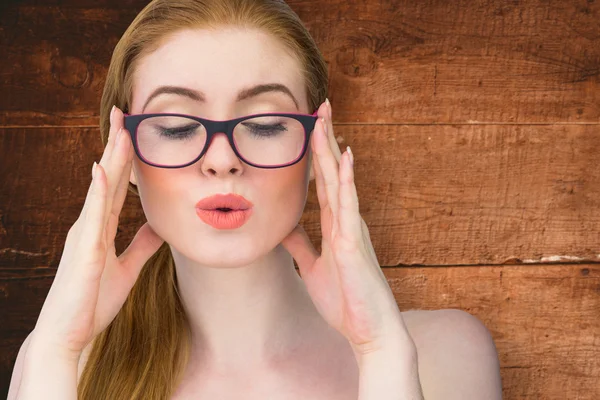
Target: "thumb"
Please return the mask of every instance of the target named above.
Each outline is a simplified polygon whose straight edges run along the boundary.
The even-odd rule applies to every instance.
[[[122,262],[127,269],[135,269],[137,274],[149,258],[160,248],[164,241],[150,226],[147,221],[138,231],[130,244],[121,256],[122,258]]]
[[[291,255],[296,261],[300,270],[301,276],[305,275],[303,271],[309,271],[315,263],[320,255],[312,244],[303,227],[299,223],[293,230],[281,243],[283,246]]]

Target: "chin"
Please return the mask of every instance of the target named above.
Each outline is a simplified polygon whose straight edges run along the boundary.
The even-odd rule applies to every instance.
[[[197,264],[212,268],[236,268],[248,265],[258,261],[264,257],[272,250],[260,235],[250,233],[243,235],[236,235],[229,238],[214,236],[210,238],[201,239],[201,243],[196,243],[191,240],[186,240],[186,243],[179,243],[184,247],[179,247],[171,245],[172,251],[174,250],[182,256]]]
[[[216,230],[210,226],[205,224],[195,216],[191,224],[189,220],[180,224],[174,223],[167,227],[168,233],[165,238],[177,258],[182,257],[198,264],[213,268],[237,268],[255,263],[268,256],[275,251],[280,251],[279,246],[281,242],[294,228],[298,223],[302,215],[302,209],[299,204],[295,204],[296,199],[292,201],[285,201],[289,207],[273,209],[268,216],[254,210],[253,216],[240,228],[233,230]],[[291,212],[294,207],[298,207],[296,212]]]

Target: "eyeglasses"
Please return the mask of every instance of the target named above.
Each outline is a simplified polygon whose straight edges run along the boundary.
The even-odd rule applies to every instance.
[[[214,121],[190,115],[171,113],[141,114],[132,115],[125,113],[124,124],[131,137],[136,155],[146,164],[160,168],[182,168],[197,162],[206,152],[215,134],[221,132],[225,133],[234,152],[244,162],[257,168],[280,168],[290,166],[300,161],[306,153],[310,137],[317,120],[317,109],[313,114],[277,113],[255,114],[224,121]]]

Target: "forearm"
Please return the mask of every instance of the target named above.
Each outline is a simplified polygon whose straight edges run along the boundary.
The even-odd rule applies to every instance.
[[[359,391],[358,400],[423,400],[423,396],[418,373],[418,360],[416,350],[411,349],[407,351],[402,351],[398,350],[373,353],[363,356],[359,361]]]
[[[78,363],[75,359],[64,357],[52,351],[52,349],[39,343],[32,341],[29,345],[24,358],[23,370],[20,385],[17,393],[16,400],[37,400],[41,399],[50,400],[77,400],[77,373]]]

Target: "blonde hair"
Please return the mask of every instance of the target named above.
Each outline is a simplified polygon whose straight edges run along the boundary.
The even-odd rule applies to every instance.
[[[100,399],[128,399],[161,400],[170,398],[179,384],[188,361],[190,346],[189,324],[179,296],[172,253],[166,241],[145,264],[122,308],[109,326],[95,338],[78,385],[78,398],[83,400]],[[120,39],[114,50],[108,71],[101,102],[100,115],[100,129],[102,141],[105,146],[109,135],[109,114],[113,104],[128,113],[132,97],[133,74],[140,59],[155,50],[172,34],[183,29],[217,29],[224,26],[259,29],[279,39],[297,58],[302,68],[310,113],[325,100],[328,84],[327,66],[313,39],[298,17],[283,0],[153,0],[139,13]],[[139,197],[137,187],[130,183],[128,190]]]

